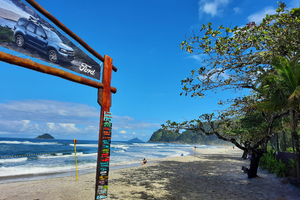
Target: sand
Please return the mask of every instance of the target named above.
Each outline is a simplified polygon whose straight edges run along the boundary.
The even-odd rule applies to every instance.
[[[109,176],[108,195],[108,199],[118,199],[122,200],[133,199],[197,200],[203,199],[206,200],[234,199],[238,200],[245,199],[253,200],[258,199],[283,200],[287,199],[292,200],[300,199],[300,189],[293,186],[288,183],[284,184],[282,182],[283,178],[277,178],[274,174],[270,174],[266,171],[259,169],[258,174],[261,178],[248,179],[246,174],[241,170],[241,166],[249,166],[249,160],[245,160],[241,159],[242,151],[237,149],[219,149],[197,149],[197,156],[183,156],[168,158],[161,161],[142,166],[114,170],[110,170]],[[20,182],[0,184],[0,200],[7,200],[88,200],[94,200],[95,173],[78,176],[80,177],[77,183],[74,177],[67,177],[47,179],[34,181]]]

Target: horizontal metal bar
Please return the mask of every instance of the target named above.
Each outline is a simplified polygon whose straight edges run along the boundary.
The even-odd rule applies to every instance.
[[[38,63],[35,62],[29,59],[25,59],[0,51],[0,60],[5,62],[23,67],[37,71],[48,74],[63,78],[74,82],[89,86],[96,88],[103,88],[103,84],[99,82],[73,74],[69,72],[56,68]],[[114,87],[110,87],[110,89],[112,93],[116,93],[117,89]]]

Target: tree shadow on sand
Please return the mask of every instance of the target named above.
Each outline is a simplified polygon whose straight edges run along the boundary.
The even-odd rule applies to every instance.
[[[132,191],[127,194],[123,194],[123,199],[169,199],[167,200],[176,199],[264,199],[271,197],[265,195],[265,190],[273,190],[276,194],[272,185],[262,178],[249,180],[246,174],[241,170],[241,166],[250,162],[238,157],[233,157],[223,154],[217,154],[213,155],[197,155],[197,157],[205,160],[200,160],[188,162],[166,161],[162,161],[157,165],[151,165],[135,168],[130,173],[120,172],[122,178],[115,180],[114,179],[109,181],[109,185],[116,183],[120,184],[126,188],[126,186],[133,186],[137,188],[136,191]],[[120,199],[117,194],[108,193],[111,199]]]

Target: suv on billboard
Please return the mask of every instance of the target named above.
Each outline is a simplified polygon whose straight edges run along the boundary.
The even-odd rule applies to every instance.
[[[74,50],[70,47],[64,44],[63,43],[57,34],[41,24],[40,21],[30,16],[28,19],[21,17],[18,21],[14,27],[14,32],[15,42],[18,47],[23,47],[27,46],[32,48],[47,55],[49,60],[54,63],[61,61],[71,62],[74,58]]]

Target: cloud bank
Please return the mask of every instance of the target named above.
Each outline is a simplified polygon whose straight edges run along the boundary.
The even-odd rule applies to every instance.
[[[83,104],[48,100],[26,100],[22,101],[8,101],[0,104],[0,137],[35,137],[38,135],[45,133],[49,133],[55,137],[61,139],[68,138],[81,137],[87,139],[98,139],[99,123],[99,118],[100,114],[97,108]],[[135,119],[129,116],[121,116],[113,115],[113,133],[117,137],[118,132],[125,136],[128,133],[141,132],[145,130],[155,130],[160,128],[160,124],[156,123],[141,121]]]

